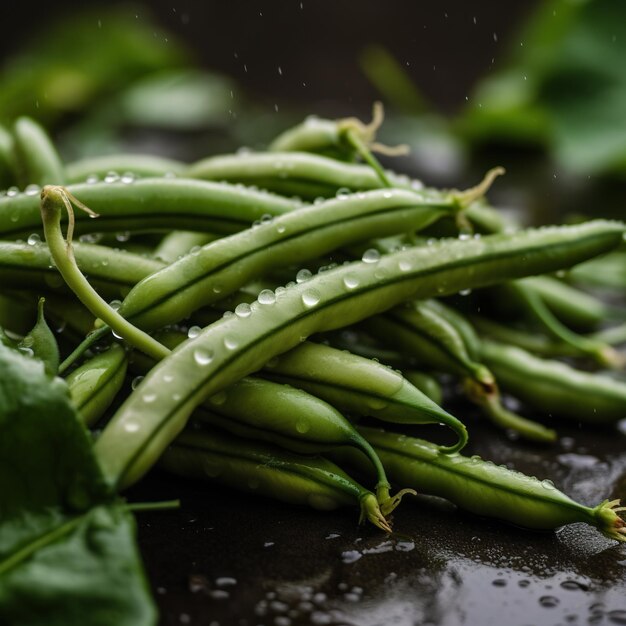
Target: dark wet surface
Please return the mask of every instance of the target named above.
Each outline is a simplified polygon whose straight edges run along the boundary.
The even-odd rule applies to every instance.
[[[390,538],[371,526],[358,526],[356,508],[322,513],[243,494],[232,493],[202,482],[187,482],[156,472],[131,494],[133,498],[158,499],[180,497],[183,505],[179,511],[141,514],[139,521],[140,543],[164,625],[191,624],[214,626],[380,625],[515,626],[598,624],[605,625],[626,624],[626,545],[611,541],[586,524],[574,524],[554,532],[536,533],[462,513],[443,500],[424,497],[403,502],[395,514],[394,533]],[[558,426],[561,437],[559,444],[546,448],[514,441],[474,417],[467,419],[472,437],[467,452],[542,478],[550,478],[562,490],[583,504],[594,505],[607,498],[626,498],[626,421],[613,428]],[[427,438],[430,433],[423,428],[418,434]],[[519,511],[520,524],[524,523],[524,510]],[[463,407],[456,411],[463,418]]]

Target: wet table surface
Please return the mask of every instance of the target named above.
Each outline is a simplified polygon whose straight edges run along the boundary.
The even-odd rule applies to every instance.
[[[394,514],[394,535],[387,536],[372,526],[358,526],[356,508],[323,513],[224,489],[203,482],[183,481],[160,472],[154,473],[130,494],[132,499],[182,499],[181,510],[141,514],[138,520],[140,545],[164,626],[187,624],[207,626],[389,625],[484,626],[494,625],[521,626],[590,624],[603,625],[626,624],[626,545],[604,538],[598,531],[584,524],[574,524],[553,532],[537,533],[463,513],[443,500],[423,496],[404,501]],[[498,464],[506,464],[528,474],[553,480],[557,487],[584,504],[594,505],[607,498],[626,498],[626,420],[612,428],[557,424],[561,437],[558,445],[544,447],[511,440],[472,414],[467,419],[472,441],[463,454],[477,454]],[[438,435],[423,428],[412,432],[418,436]],[[454,407],[460,418],[471,411],[465,407]],[[524,511],[520,511],[520,524],[524,523]]]

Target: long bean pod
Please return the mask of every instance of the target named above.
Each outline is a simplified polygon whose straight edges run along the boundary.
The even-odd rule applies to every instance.
[[[140,255],[96,245],[94,244],[74,244],[75,257],[79,267],[89,278],[95,288],[105,297],[116,298],[124,297],[134,285],[150,274],[163,268],[163,263]],[[20,289],[29,288],[35,290],[53,291],[68,290],[58,270],[53,263],[49,248],[43,243],[25,243],[0,241],[0,282],[5,289]]]
[[[194,310],[223,298],[251,280],[259,277],[271,269],[305,261],[325,254],[345,245],[380,235],[396,233],[405,230],[418,230],[443,215],[457,212],[458,206],[455,200],[430,202],[413,192],[400,190],[378,190],[340,199],[331,200],[286,214],[259,226],[210,243],[190,255],[185,256],[139,283],[126,297],[119,311],[125,317],[142,328],[155,329],[188,317]]]
[[[610,423],[626,417],[626,384],[607,376],[579,371],[564,363],[536,357],[519,348],[484,340],[482,344],[482,352],[484,360],[494,372],[503,387],[524,402],[545,413],[591,423]]]
[[[368,415],[387,422],[407,424],[418,424],[441,423],[451,428],[459,437],[458,443],[452,447],[441,449],[447,452],[456,452],[464,446],[467,440],[467,434],[464,425],[456,418],[444,410],[393,369],[359,356],[321,344],[305,342],[300,345],[268,362],[261,375],[304,389],[342,410],[358,415]]]
[[[66,178],[62,161],[46,132],[40,125],[30,118],[22,117],[16,121],[13,130],[15,141],[15,147],[17,167],[22,186],[33,184],[41,187],[47,184],[65,184]]]
[[[413,248],[384,256],[377,263],[356,262],[319,274],[308,281],[285,289],[274,299],[258,303],[243,315],[232,315],[209,326],[194,339],[184,342],[168,357],[155,366],[117,412],[96,443],[95,450],[107,479],[121,487],[130,485],[145,473],[184,426],[190,413],[205,398],[218,392],[242,377],[261,368],[271,358],[297,345],[313,333],[342,327],[388,309],[408,299],[450,294],[461,290],[566,267],[606,251],[620,243],[624,227],[619,223],[597,221],[577,226],[545,228],[507,235],[497,235],[469,241],[443,241],[435,246]],[[165,391],[163,376],[175,376],[176,391]]]
[[[361,520],[366,519],[383,530],[391,533],[391,528],[381,512],[375,496],[355,481],[333,463],[321,457],[301,457],[259,442],[248,442],[212,430],[208,431],[187,431],[182,433],[162,457],[160,463],[168,471],[187,477],[209,479],[236,489],[265,495],[290,503],[309,506],[321,510],[332,510],[341,506],[359,504],[361,511]]]
[[[619,506],[619,501],[604,501],[595,507],[588,507],[576,502],[560,491],[548,480],[540,480],[475,457],[468,458],[461,455],[441,455],[433,444],[418,439],[368,428],[360,428],[362,432],[378,452],[393,480],[404,485],[413,486],[421,492],[446,498],[466,510],[482,516],[489,516],[529,528],[550,530],[575,522],[584,522],[595,527],[606,536],[617,541],[626,541],[626,522],[617,514],[625,509]]]
[[[255,221],[266,215],[276,215],[299,207],[300,203],[280,196],[223,183],[181,179],[147,178],[135,180],[71,185],[66,189],[99,215],[98,220],[90,220],[87,215],[76,215],[76,233],[111,232],[135,232],[140,231],[184,229],[220,234],[229,234],[247,228]],[[39,194],[27,192],[0,198],[0,239],[15,239],[41,232]]]
[[[435,300],[427,300],[397,308],[383,315],[366,320],[363,324],[371,333],[414,358],[423,366],[461,377],[468,397],[499,427],[512,430],[528,439],[551,443],[556,437],[555,431],[533,421],[514,414],[503,407],[494,375],[480,360],[478,339],[474,331],[462,317]]]

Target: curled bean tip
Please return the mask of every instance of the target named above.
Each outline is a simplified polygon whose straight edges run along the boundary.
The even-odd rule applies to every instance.
[[[401,490],[381,505],[381,510],[384,515],[389,515],[400,503],[404,495],[410,494],[415,496],[418,494],[414,489],[406,488]]]

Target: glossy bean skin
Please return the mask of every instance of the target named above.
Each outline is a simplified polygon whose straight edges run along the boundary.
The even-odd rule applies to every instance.
[[[178,161],[147,154],[116,154],[104,156],[87,158],[67,164],[66,169],[67,184],[81,183],[92,177],[103,179],[112,173],[129,176],[140,177],[156,177],[177,175],[182,175],[187,165]]]
[[[442,423],[453,429],[459,437],[459,443],[446,451],[457,451],[465,444],[467,437],[464,426],[456,418],[445,411],[394,370],[368,359],[321,344],[306,342],[268,362],[260,375],[304,389],[344,411],[363,416],[368,415],[387,422],[409,424],[423,424]]]
[[[80,268],[89,278],[95,288],[105,297],[116,298],[124,297],[132,287],[145,277],[163,268],[164,264],[158,261],[130,253],[90,244],[74,244],[75,256]],[[29,244],[25,243],[0,241],[0,282],[5,289],[21,289],[28,288],[38,290],[67,291],[64,282],[58,271],[53,265],[48,246],[42,243]]]
[[[95,221],[82,211],[76,213],[76,234],[99,232],[142,232],[160,230],[185,229],[220,234],[229,234],[247,228],[255,221],[266,215],[276,215],[299,207],[300,203],[266,192],[256,191],[228,184],[184,179],[147,178],[126,182],[120,182],[68,185],[67,190],[100,216]],[[39,194],[24,193],[0,198],[0,239],[14,239],[42,232]]]
[[[527,439],[543,442],[552,442],[557,437],[554,431],[505,409],[500,400],[500,396],[494,375],[480,360],[478,339],[470,325],[457,314],[444,305],[433,300],[410,303],[404,307],[399,307],[382,316],[377,316],[364,322],[365,328],[418,361],[423,366],[462,377],[467,397],[480,407],[493,423],[504,429],[511,429]]]
[[[463,377],[469,377],[490,389],[495,383],[494,377],[487,368],[470,354],[464,338],[457,330],[440,312],[440,305],[433,306],[434,300],[414,302],[395,309],[383,315],[366,320],[363,325],[368,332],[396,348],[417,359],[418,362],[430,369]]]
[[[482,341],[482,353],[485,361],[494,372],[503,387],[524,402],[547,414],[569,418],[591,423],[610,423],[626,417],[626,384],[606,376],[579,371],[561,362],[538,358],[519,348],[508,346],[491,341]]]
[[[345,143],[341,136],[337,121],[310,116],[304,122],[286,130],[275,138],[267,148],[272,152],[294,152],[316,153],[335,158],[346,158],[346,152],[353,152]]]
[[[124,383],[128,361],[127,353],[120,344],[113,344],[107,351],[98,354],[85,362],[69,374],[66,379],[72,401],[82,421],[87,425],[93,425],[105,412],[111,404]]]
[[[376,172],[367,165],[344,163],[327,157],[301,152],[275,152],[217,156],[207,158],[191,166],[186,173],[188,177],[209,180],[220,180],[253,185],[278,193],[289,195],[297,195],[304,199],[312,200],[318,197],[334,196],[339,189],[345,188],[352,191],[365,191],[379,189],[383,186]],[[410,181],[403,177],[392,178],[395,187],[411,187]]]
[[[339,446],[354,446],[366,455],[377,470],[377,496],[381,504],[389,498],[389,485],[383,468],[370,446],[343,415],[322,399],[287,384],[281,384],[260,378],[245,377],[204,401],[195,414],[198,421],[227,431],[236,436],[268,442],[293,452],[306,454],[327,452]],[[184,340],[184,334],[173,331],[157,333],[158,340],[169,348],[174,347]],[[145,374],[153,365],[152,360],[138,353],[133,356],[133,368]]]
[[[377,526],[389,532],[390,528],[380,510],[375,496],[357,483],[333,463],[320,457],[300,457],[260,442],[250,442],[220,433],[215,430],[183,432],[161,458],[160,465],[169,471],[188,478],[208,479],[239,490],[269,496],[289,503],[307,506],[320,510],[332,510],[345,505],[359,505],[361,509],[361,519],[368,519]]]
[[[368,428],[359,428],[378,452],[392,480],[404,485],[413,486],[422,493],[446,498],[461,508],[481,516],[489,516],[531,529],[550,530],[575,522],[584,522],[595,527],[608,537],[620,541],[626,541],[626,523],[613,510],[618,503],[605,501],[593,508],[577,503],[560,491],[548,480],[543,481],[475,457],[468,458],[461,455],[441,455],[433,444],[418,439]]]
[[[223,298],[253,279],[258,278],[270,270],[316,258],[347,244],[368,239],[379,234],[391,234],[405,229],[417,230],[446,214],[458,210],[453,202],[429,203],[413,192],[401,190],[378,190],[310,206],[276,218],[270,222],[212,242],[175,262],[141,282],[126,296],[119,313],[143,329],[153,329],[185,319],[197,309]]]
[[[624,226],[619,223],[599,221],[577,226],[545,228],[507,235],[496,235],[468,241],[443,241],[427,248],[419,247],[387,255],[375,263],[357,262],[330,270],[280,292],[274,301],[252,307],[249,316],[232,315],[208,326],[199,336],[182,344],[168,357],[155,366],[109,422],[94,448],[106,477],[119,487],[129,486],[145,473],[184,426],[193,409],[205,398],[217,393],[237,380],[259,369],[273,357],[295,346],[312,334],[347,326],[411,299],[450,294],[461,290],[567,267],[615,247],[621,240]],[[176,393],[164,393],[163,377],[175,375]]]
[[[22,187],[32,184],[42,187],[47,184],[65,184],[66,178],[63,164],[56,150],[44,129],[32,119],[23,116],[16,121],[13,130],[17,166]]]

